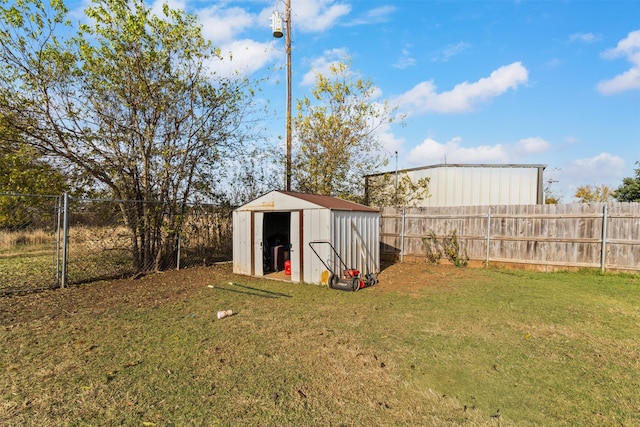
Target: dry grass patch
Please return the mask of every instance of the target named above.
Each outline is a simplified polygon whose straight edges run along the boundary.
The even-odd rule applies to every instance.
[[[11,255],[18,248],[20,248],[19,252],[23,254],[25,247],[30,247],[35,250],[44,246],[51,246],[54,239],[54,233],[40,229],[38,230],[24,230],[14,231],[0,230],[0,254],[7,255]]]
[[[355,293],[333,291],[317,286],[258,280],[232,275],[229,265],[158,274],[133,281],[104,282],[58,291],[0,299],[0,372],[0,424],[5,425],[232,425],[431,425],[632,425],[640,423],[640,404],[637,397],[640,350],[634,331],[640,323],[640,282],[637,277],[560,273],[548,274],[469,270],[457,275],[456,270],[415,267],[415,286],[404,292],[401,286],[407,275],[393,275],[395,265],[385,270],[381,285]],[[233,309],[237,314],[219,321],[214,314],[221,309]],[[406,274],[414,267],[400,266]]]

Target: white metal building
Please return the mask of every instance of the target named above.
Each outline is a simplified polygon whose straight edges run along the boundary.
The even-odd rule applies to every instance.
[[[429,197],[417,203],[417,207],[463,206],[486,205],[513,205],[544,204],[544,189],[543,172],[547,165],[537,164],[441,164],[370,175],[364,177],[367,183],[379,177],[406,174],[415,182],[422,178],[429,178]],[[388,190],[393,192],[393,187]],[[387,181],[393,182],[393,178]]]
[[[309,246],[309,242],[318,241],[330,242],[349,268],[358,268],[363,274],[380,272],[379,249],[379,211],[363,205],[331,197],[275,190],[268,193],[240,207],[233,212],[233,273],[257,276],[265,276],[279,272],[282,265],[282,259],[290,261],[291,275],[278,274],[279,279],[285,277],[294,282],[321,283],[322,272],[327,269]],[[315,249],[332,271],[338,273],[343,270],[328,244],[314,244]]]

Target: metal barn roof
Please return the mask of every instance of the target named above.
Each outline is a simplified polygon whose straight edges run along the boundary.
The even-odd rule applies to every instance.
[[[353,202],[329,196],[311,194],[288,191],[274,190],[244,205],[236,210],[247,210],[258,211],[263,210],[268,211],[297,209],[304,208],[323,208],[336,211],[371,212],[379,212],[379,210],[374,208]],[[301,202],[303,206],[293,206]]]
[[[378,212],[378,210],[364,205],[349,201],[329,196],[308,194],[295,192],[277,191],[283,194],[298,198],[332,210],[351,211]]]

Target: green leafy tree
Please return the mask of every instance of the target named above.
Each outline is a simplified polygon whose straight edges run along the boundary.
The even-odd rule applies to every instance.
[[[371,81],[354,75],[348,62],[340,62],[331,65],[328,75],[317,74],[311,97],[305,97],[297,101],[297,114],[293,121],[297,148],[294,158],[293,179],[297,189],[304,192],[335,196],[360,202],[364,201],[364,175],[374,173],[387,163],[378,137],[382,126],[386,126],[394,121],[393,111],[387,102],[380,102],[377,98],[377,89]]]
[[[37,195],[59,195],[67,189],[66,180],[63,174],[44,159],[33,149],[25,144],[8,126],[9,119],[3,115],[0,118],[0,193],[28,194]]]
[[[608,186],[603,184],[599,185],[584,185],[577,188],[575,194],[574,192],[574,197],[582,203],[603,202],[610,201],[613,197],[613,190]]]
[[[145,203],[120,205],[125,224],[132,230],[132,250],[137,270],[164,268],[165,260],[174,258],[176,233],[180,226],[182,206],[197,194],[213,192],[225,160],[236,155],[253,132],[242,119],[251,111],[254,82],[234,76],[228,77],[217,75],[213,66],[222,59],[219,51],[204,39],[195,16],[163,6],[163,17],[153,15],[142,0],[95,0],[85,12],[90,19],[79,27],[74,38],[64,38],[71,30],[65,5],[59,0],[46,5],[38,0],[25,0],[0,7],[0,62],[0,108],[3,114],[11,117],[12,132],[19,135],[38,153],[65,163],[80,175],[91,177],[98,187],[118,200],[137,200]]]
[[[59,195],[64,192],[67,188],[65,177],[58,171],[49,164],[44,161],[33,156],[28,148],[23,148],[12,152],[4,152],[0,158],[0,192],[5,193],[40,195]]]
[[[54,200],[45,196],[58,196],[68,189],[67,181],[64,175],[50,164],[40,158],[28,147],[22,146],[16,143],[13,147],[0,147],[0,228],[17,229],[22,228],[36,222],[40,224],[44,221],[51,220],[54,213],[51,207]]]
[[[635,177],[628,177],[624,178],[622,184],[613,192],[613,196],[619,201],[624,202],[640,202],[640,167],[635,169]],[[635,164],[640,166],[640,160]]]
[[[227,203],[233,207],[237,207],[257,198],[266,193],[281,186],[281,182],[280,169],[276,170],[265,166],[265,164],[260,162],[261,159],[247,159],[240,168],[237,168],[232,174],[229,184],[220,198],[223,203]]]
[[[430,178],[426,177],[413,180],[406,171],[398,174],[392,173],[385,173],[367,176],[365,184],[366,188],[366,205],[378,207],[391,207],[389,206],[404,207],[417,206],[419,202],[429,197],[429,186]]]

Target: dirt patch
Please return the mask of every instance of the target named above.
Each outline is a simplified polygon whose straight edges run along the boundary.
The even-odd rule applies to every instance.
[[[37,319],[52,319],[74,315],[79,312],[92,312],[97,314],[114,309],[132,309],[146,307],[156,307],[160,305],[184,300],[193,291],[207,285],[229,281],[233,276],[231,263],[207,267],[201,267],[151,274],[138,279],[131,279],[97,282],[68,288],[0,298],[0,324],[9,325]],[[423,263],[397,263],[383,266],[383,270],[378,276],[379,282],[375,287],[384,292],[399,292],[414,293],[425,287],[444,287],[461,277],[468,277],[473,273],[468,270],[448,265],[430,265]]]
[[[29,294],[0,297],[0,324],[7,325],[25,322],[38,319],[52,319],[74,315],[79,312],[92,312],[97,314],[117,308],[125,310],[146,307],[156,307],[163,304],[184,300],[194,289],[200,289],[208,284],[226,280],[233,274],[231,264],[222,264],[210,267],[200,267],[150,274],[137,279],[128,279],[109,281],[100,281],[87,284]]]
[[[466,268],[459,268],[452,265],[433,265],[422,262],[420,263],[398,263],[382,266],[382,272],[378,275],[379,283],[376,285],[381,291],[414,293],[426,287],[446,287],[458,279],[465,277],[473,277],[473,271]]]

